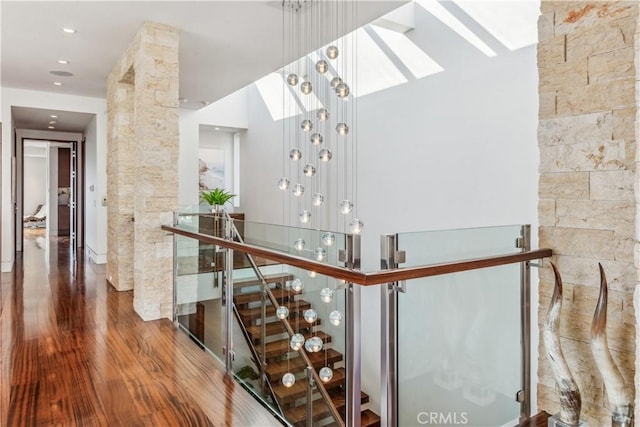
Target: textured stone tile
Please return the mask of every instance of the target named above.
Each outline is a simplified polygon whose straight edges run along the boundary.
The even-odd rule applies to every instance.
[[[559,145],[594,142],[600,142],[612,140],[614,120],[614,114],[609,111],[574,116],[560,117],[544,120],[540,120],[538,128],[538,141],[540,145]]]
[[[537,62],[539,69],[552,68],[566,61],[565,51],[566,39],[566,35],[560,35],[538,43],[537,50]]]
[[[542,13],[538,18],[538,38],[539,42],[543,42],[549,40],[553,38],[555,34],[555,22],[554,24],[555,13],[554,11],[546,13]]]
[[[618,2],[604,1],[595,1],[591,2],[581,1],[576,2],[568,2],[557,6],[556,13],[555,30],[557,34],[571,33],[580,32],[590,28],[602,26],[622,19],[632,17],[637,8],[632,1],[622,1]]]
[[[614,238],[616,234],[612,231],[580,229],[574,228],[544,227],[539,227],[539,246],[553,248],[554,254],[559,255],[569,255],[606,260],[615,260],[615,255],[617,246]]]
[[[632,239],[635,229],[635,223],[636,205],[634,201],[625,200],[621,201],[570,200],[560,199],[556,201],[555,208],[557,219],[557,225],[561,227],[576,228],[584,228],[602,230],[614,230],[620,235],[625,235]]]
[[[566,33],[566,61],[584,59],[590,56],[618,49],[622,49],[626,47],[633,46],[633,34],[635,30],[635,18],[630,17],[621,19],[595,26],[583,28],[579,31]],[[562,27],[556,26],[556,33],[562,33]]]
[[[607,52],[588,57],[588,78],[589,84],[600,83],[604,83],[615,80],[635,78],[634,55],[634,46],[628,47]]]
[[[557,103],[556,95],[556,91],[552,91],[548,92],[539,92],[539,118],[544,119],[554,117],[556,114],[556,101]]]
[[[623,139],[629,141],[635,141],[636,139],[635,125],[636,113],[637,111],[635,107],[621,110],[615,110],[612,112],[613,116],[613,121],[612,125],[613,135],[612,139]]]
[[[538,221],[540,225],[549,226],[556,226],[556,201],[553,199],[540,199],[538,205]]]
[[[590,194],[589,196],[591,200],[624,200],[635,201],[634,184],[634,172],[630,170],[616,170],[614,171],[602,171],[592,172],[589,174],[590,184]]]
[[[635,106],[635,79],[621,79],[604,83],[596,84],[591,84],[585,87],[566,87],[557,91],[557,114],[561,116],[568,115],[577,115],[589,113],[619,109],[631,108]]]
[[[612,141],[590,142],[565,145],[541,146],[539,171],[542,173],[549,172],[569,172],[603,170],[616,170],[624,168],[627,165],[633,163],[635,159],[627,151],[627,144],[622,140]]]
[[[560,173],[541,173],[539,179],[539,195],[540,199],[552,199],[556,198],[569,199],[588,199],[589,195],[590,177],[588,172],[562,172]]]
[[[565,338],[568,338],[586,343],[590,343],[590,331],[592,320],[592,314],[584,314],[572,313],[571,316],[563,316],[561,321],[560,330],[560,335]],[[627,352],[635,352],[635,331],[634,326],[611,320],[607,325],[607,336],[609,345],[612,350]]]
[[[584,87],[589,83],[588,66],[588,62],[586,58],[565,62],[557,64],[552,67],[541,67],[539,70],[539,91],[549,91],[569,87]]]

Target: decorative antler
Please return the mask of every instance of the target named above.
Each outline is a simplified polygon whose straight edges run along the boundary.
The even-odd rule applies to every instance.
[[[543,341],[551,367],[555,377],[557,388],[559,392],[561,409],[559,415],[560,421],[569,425],[577,425],[580,423],[581,401],[581,396],[577,385],[566,362],[560,345],[559,334],[560,316],[562,304],[562,281],[559,273],[555,265],[551,263],[555,277],[555,284],[554,291],[543,329]]]
[[[612,426],[627,426],[631,425],[633,414],[633,403],[630,396],[629,390],[609,350],[606,332],[608,293],[607,280],[602,265],[599,263],[600,277],[600,292],[594,315],[591,330],[591,346],[592,352],[596,365],[602,376],[606,390],[608,399],[612,407]]]

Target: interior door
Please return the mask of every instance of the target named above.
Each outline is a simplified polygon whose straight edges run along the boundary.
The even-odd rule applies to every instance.
[[[76,258],[77,244],[77,230],[78,226],[77,211],[78,180],[77,165],[78,167],[78,160],[77,142],[74,141],[71,148],[70,165],[70,196],[69,200],[70,216],[70,238],[71,252],[74,260]]]

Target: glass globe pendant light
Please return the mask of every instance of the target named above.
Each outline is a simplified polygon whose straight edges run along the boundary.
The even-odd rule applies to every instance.
[[[331,160],[332,158],[332,154],[331,150],[324,148],[325,149],[321,149],[318,154],[319,159],[323,162],[327,162]]]
[[[300,238],[299,238],[295,240],[294,244],[294,248],[299,251],[301,251],[303,250],[305,246],[305,242],[304,239]]]
[[[333,377],[333,372],[331,368],[326,366],[322,368],[321,368],[319,372],[319,376],[321,381],[325,383],[328,383]]]
[[[303,170],[303,172],[306,176],[310,177],[315,175],[316,171],[316,169],[314,165],[310,164],[306,164]]]
[[[298,83],[299,79],[297,75],[298,74],[292,73],[287,76],[287,83],[291,86],[296,86]]]
[[[325,259],[326,255],[326,249],[319,247],[314,252],[314,257],[316,261],[321,261]]]
[[[347,135],[349,132],[349,128],[347,124],[345,123],[338,123],[337,127],[336,125],[336,130],[338,134],[343,135]]]
[[[337,86],[341,83],[342,83],[342,79],[340,77],[336,76],[330,82],[330,87],[335,90]]]
[[[325,198],[323,194],[321,193],[315,193],[312,197],[312,205],[317,207],[321,206],[324,202]]]
[[[306,132],[310,132],[313,128],[313,124],[310,120],[306,119],[301,122],[301,129],[305,131]]]
[[[326,52],[327,57],[332,60],[337,58],[339,52],[338,48],[334,45],[330,45],[332,46],[327,47]]]
[[[310,140],[313,145],[318,145],[322,144],[324,139],[321,134],[317,133],[315,133],[311,135]]]
[[[353,203],[352,203],[348,200],[343,200],[340,204],[340,212],[345,215],[351,213],[353,209]]]
[[[328,70],[328,62],[322,59],[320,60],[318,60],[315,65],[316,71],[321,74],[325,74]]]
[[[313,309],[308,309],[303,312],[303,316],[306,322],[309,323],[313,323],[317,320],[318,316],[317,312]]]
[[[350,92],[350,88],[349,87],[346,83],[342,82],[341,83],[337,85],[335,89],[336,93],[340,98],[344,98],[348,96]]]
[[[312,91],[312,86],[311,82],[307,81],[305,81],[300,85],[300,89],[303,94],[307,95],[311,93]]]
[[[282,378],[282,383],[285,387],[289,388],[293,386],[295,382],[295,376],[291,373],[286,373]]]
[[[335,234],[331,232],[324,232],[321,237],[322,243],[326,246],[332,246],[335,241]]]
[[[291,338],[290,343],[290,348],[295,351],[301,350],[305,342],[305,339],[303,335],[299,333],[295,333]]]
[[[280,320],[285,319],[288,317],[289,313],[289,311],[287,307],[282,305],[278,307],[276,311],[276,315]]]
[[[301,223],[309,223],[309,222],[311,218],[311,213],[307,210],[306,209],[299,213],[299,219]]]
[[[291,160],[296,161],[300,160],[302,158],[302,154],[300,150],[296,148],[295,148],[291,150],[289,154]]]
[[[297,278],[293,280],[291,284],[291,287],[294,291],[299,292],[304,288],[304,283],[301,279]]]
[[[333,310],[329,315],[329,322],[334,326],[340,326],[342,322],[344,317],[342,313],[338,310]]]
[[[328,303],[332,301],[334,297],[334,291],[331,289],[327,287],[328,288],[323,288],[320,292],[320,298],[322,302],[327,303]]]
[[[351,233],[356,234],[361,234],[364,225],[360,220],[356,218],[351,221],[349,225],[349,229]]]
[[[320,108],[317,113],[317,117],[319,121],[326,121],[329,119],[330,115],[327,109],[325,108]]]
[[[290,182],[288,178],[284,177],[283,177],[279,179],[278,184],[278,188],[283,191],[288,189],[289,187]]]
[[[299,197],[303,195],[305,190],[303,185],[301,184],[295,184],[295,185],[292,190],[292,194],[297,197]]]

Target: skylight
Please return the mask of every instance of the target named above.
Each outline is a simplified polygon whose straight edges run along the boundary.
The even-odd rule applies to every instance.
[[[443,71],[443,68],[416,45],[404,34],[375,25],[370,26],[376,33],[410,71],[416,79],[419,79]]]
[[[436,0],[416,0],[417,3],[442,22],[486,55],[490,57],[495,57],[497,54],[485,43]]]
[[[272,73],[255,82],[257,88],[268,109],[271,116],[274,121],[282,120],[282,119],[301,114],[302,112],[298,105],[296,100],[288,89],[285,92],[285,83],[281,74],[277,73]]]
[[[539,1],[524,0],[512,2],[504,1],[482,1],[454,0],[456,4],[510,50],[516,50],[537,43],[538,39],[537,21],[531,18],[539,15]]]

